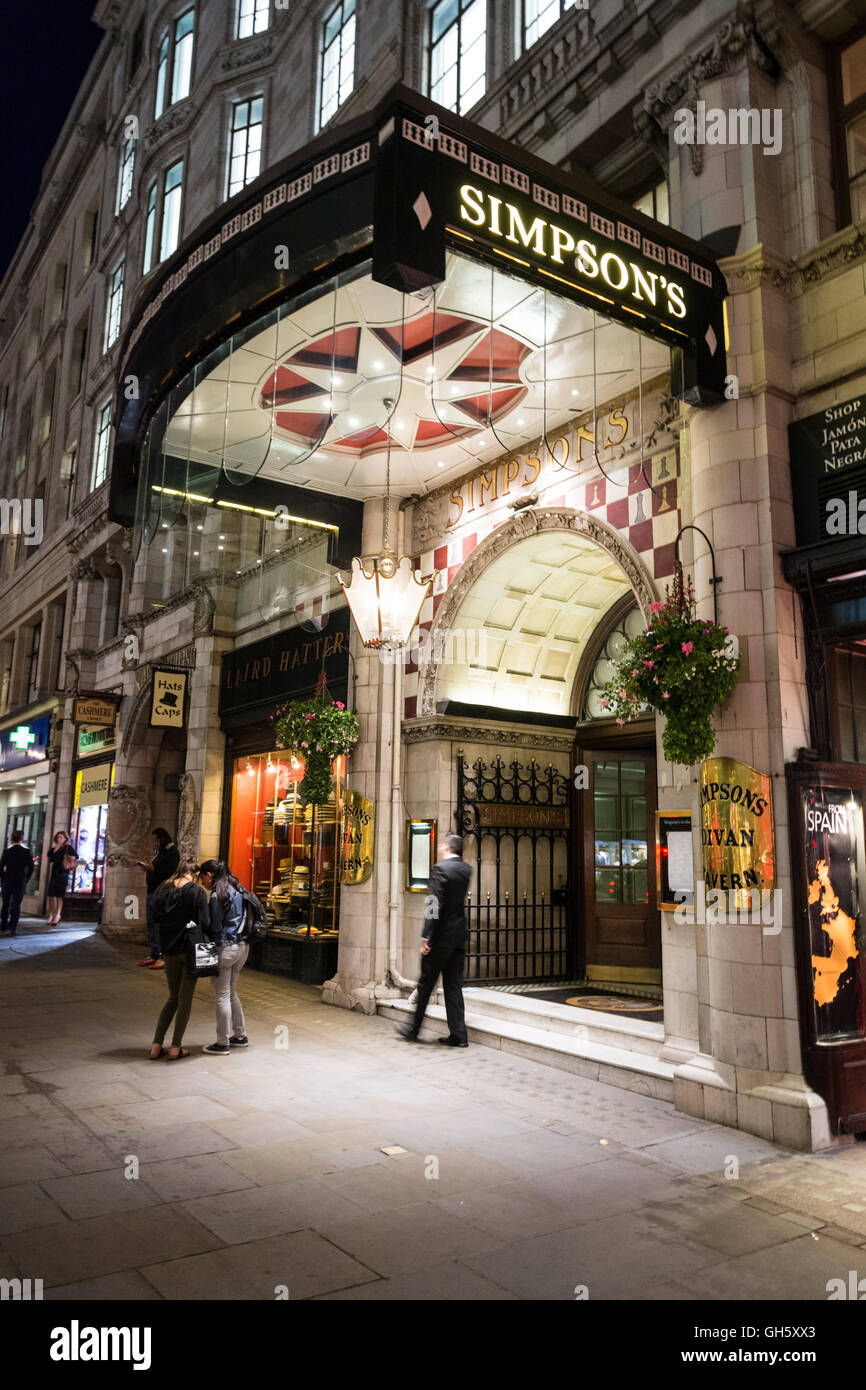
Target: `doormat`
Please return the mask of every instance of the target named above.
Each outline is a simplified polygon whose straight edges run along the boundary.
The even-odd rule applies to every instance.
[[[626,1017],[649,1022],[663,1022],[664,1015],[662,1002],[655,1000],[626,995],[601,994],[591,988],[575,991],[572,986],[550,990],[533,992],[533,999],[544,999],[556,1003],[591,1009],[607,1013],[614,1013]]]

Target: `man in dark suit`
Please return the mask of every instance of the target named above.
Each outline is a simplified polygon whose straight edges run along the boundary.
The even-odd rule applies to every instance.
[[[462,990],[467,930],[464,905],[471,875],[471,868],[462,858],[463,840],[459,835],[449,835],[444,838],[440,852],[440,860],[431,871],[421,948],[422,963],[414,1018],[411,1025],[397,1030],[407,1041],[417,1041],[428,1002],[440,972],[442,976],[449,1035],[438,1039],[439,1043],[455,1047],[468,1047]]]
[[[23,843],[23,832],[15,829],[11,836],[11,843],[3,852],[0,862],[0,886],[2,886],[2,916],[0,916],[0,934],[16,934],[19,920],[21,903],[27,881],[33,872],[35,866],[33,857],[30,851]]]

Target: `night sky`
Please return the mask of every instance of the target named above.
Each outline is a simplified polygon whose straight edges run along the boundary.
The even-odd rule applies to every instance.
[[[42,168],[60,131],[92,57],[104,34],[90,19],[96,0],[40,0],[36,3],[15,4],[7,2],[0,4],[0,71],[2,82],[4,139],[0,142],[0,187],[3,191],[3,216],[0,220],[0,278],[6,269],[28,224],[30,211],[40,185]]]

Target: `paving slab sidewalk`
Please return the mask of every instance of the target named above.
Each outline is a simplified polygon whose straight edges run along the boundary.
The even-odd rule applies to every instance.
[[[0,938],[0,1273],[43,1279],[46,1299],[153,1300],[321,1299],[470,1300],[571,1299],[584,1284],[592,1299],[827,1299],[827,1280],[866,1272],[866,1145],[854,1144],[816,1155],[795,1154],[749,1135],[679,1114],[670,1105],[490,1049],[453,1050],[401,1041],[385,1019],[325,1007],[317,989],[247,970],[240,979],[251,1047],[222,1058],[201,1053],[213,1036],[213,1001],[206,981],[198,986],[187,1036],[188,1060],[149,1062],[149,1040],[166,991],[163,973],[137,968],[138,948],[107,942],[87,926],[45,927],[25,919],[16,938]],[[728,1179],[733,1155],[740,1174]]]

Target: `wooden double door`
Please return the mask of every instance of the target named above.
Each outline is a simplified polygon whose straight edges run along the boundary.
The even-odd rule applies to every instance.
[[[583,886],[577,897],[576,927],[580,938],[580,966],[589,979],[661,984],[660,914],[657,908],[655,851],[656,767],[654,744],[631,746],[579,747],[576,760],[588,768],[588,786],[577,793],[575,851],[577,859],[575,881]]]

